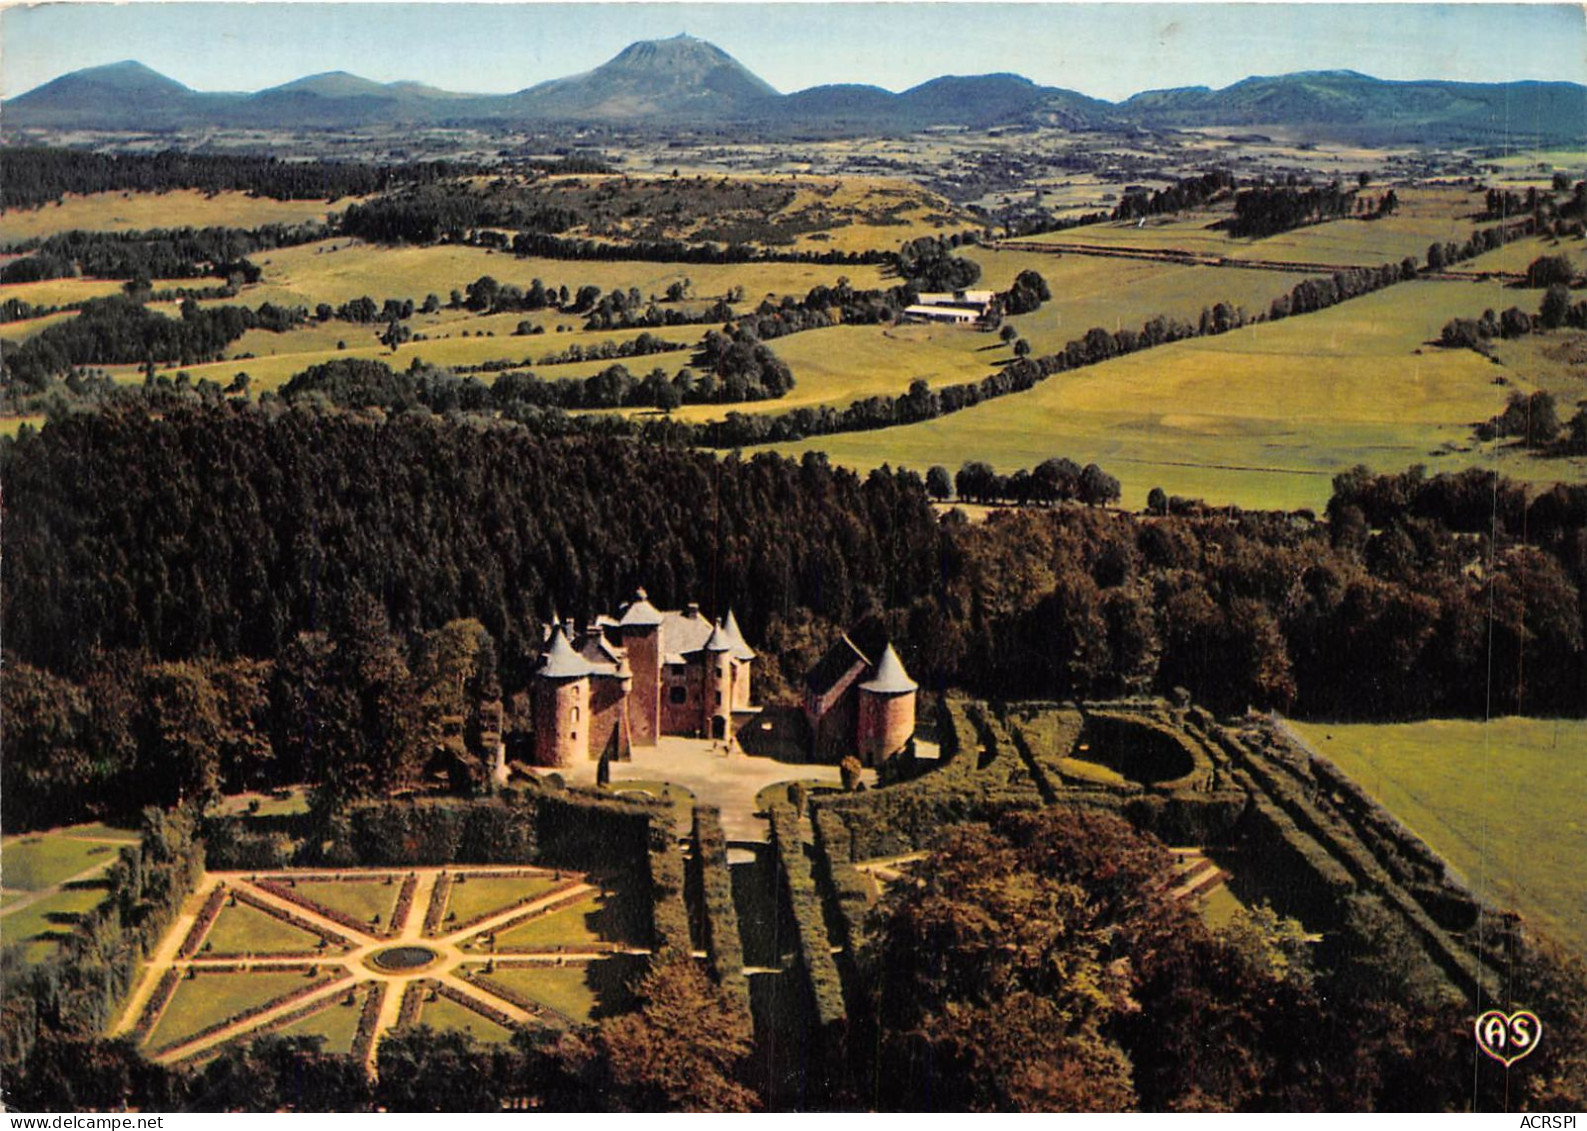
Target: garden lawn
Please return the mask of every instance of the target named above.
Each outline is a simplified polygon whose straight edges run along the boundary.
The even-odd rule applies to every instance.
[[[417,1024],[426,1025],[438,1030],[456,1030],[470,1032],[477,1040],[487,1044],[504,1044],[512,1038],[513,1031],[446,997],[437,996],[436,1000],[424,1003]]]
[[[489,990],[493,983],[504,986],[521,996],[542,1004],[578,1023],[588,1023],[598,1014],[618,1013],[631,1002],[623,982],[627,974],[626,964],[610,959],[580,965],[557,966],[545,965],[506,967],[498,966],[494,972],[474,979],[483,989]]]
[[[204,939],[207,949],[200,952],[209,955],[263,955],[316,953],[320,937],[299,928],[254,907],[240,903],[223,908]]]
[[[507,909],[519,903],[541,896],[567,883],[570,876],[559,880],[550,874],[542,876],[491,878],[470,877],[462,882],[454,881],[450,888],[447,908],[448,914],[455,914],[457,923],[465,923],[474,919]]]
[[[1314,749],[1325,755],[1462,873],[1477,894],[1502,906],[1512,906],[1532,922],[1587,955],[1587,804],[1587,720],[1555,720],[1512,717],[1492,720],[1436,720],[1405,724],[1291,723]]]
[[[324,1038],[323,1052],[346,1055],[351,1051],[362,1009],[363,996],[357,995],[352,1005],[343,1005],[339,999],[331,1005],[278,1031],[280,1035],[289,1037],[316,1036]]]
[[[561,946],[573,950],[611,937],[601,929],[607,919],[615,916],[615,908],[609,909],[598,892],[591,892],[573,904],[534,918],[496,937],[496,946],[500,951]]]
[[[399,874],[393,874],[390,884],[381,879],[357,879],[327,882],[296,882],[295,890],[302,897],[325,907],[342,912],[367,925],[378,914],[381,927],[388,925],[404,878]]]
[[[195,978],[181,980],[173,997],[151,1035],[148,1044],[151,1049],[159,1049],[186,1039],[206,1028],[264,1003],[274,1001],[296,991],[309,980],[303,972],[254,971],[249,973],[198,973]]]

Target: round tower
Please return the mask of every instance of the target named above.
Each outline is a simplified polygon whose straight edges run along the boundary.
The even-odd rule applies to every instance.
[[[918,684],[909,677],[893,647],[889,643],[871,679],[859,685],[857,729],[856,743],[860,760],[867,766],[873,766],[900,753],[914,735]]]
[[[733,702],[734,709],[746,709],[750,707],[751,677],[752,662],[757,656],[745,641],[733,612],[730,608],[723,627],[732,642]]]
[[[566,766],[588,756],[589,734],[589,678],[592,668],[572,647],[559,625],[552,630],[550,641],[535,677],[533,700],[535,739],[535,763],[540,766]]]
[[[702,702],[703,732],[709,738],[732,741],[731,718],[733,707],[733,643],[721,622],[717,622],[703,648],[705,666]]]

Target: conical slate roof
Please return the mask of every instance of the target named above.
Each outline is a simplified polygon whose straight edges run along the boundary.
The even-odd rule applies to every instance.
[[[918,684],[910,678],[892,645],[888,644],[877,666],[874,678],[859,685],[862,690],[881,694],[898,694],[912,692],[918,689]]]
[[[729,652],[733,650],[734,644],[721,622],[717,622],[704,646],[704,652]]]
[[[566,635],[560,626],[553,629],[549,646],[543,657],[538,676],[551,679],[566,679],[586,677],[592,673],[592,666],[573,649]]]
[[[740,661],[747,661],[756,658],[756,653],[747,645],[731,608],[728,612],[724,627],[730,639],[732,646],[731,650],[733,658]]]
[[[619,622],[621,627],[650,627],[659,626],[663,620],[662,614],[649,603],[644,588],[637,589],[634,600],[624,612]]]

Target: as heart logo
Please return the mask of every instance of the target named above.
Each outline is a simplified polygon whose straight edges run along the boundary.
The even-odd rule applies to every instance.
[[[1536,1015],[1529,1011],[1521,1010],[1508,1015],[1498,1010],[1489,1010],[1477,1018],[1474,1027],[1477,1044],[1484,1053],[1508,1067],[1529,1054],[1536,1048],[1541,1039],[1542,1023]]]

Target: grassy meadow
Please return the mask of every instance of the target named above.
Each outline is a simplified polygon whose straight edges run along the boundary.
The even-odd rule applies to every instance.
[[[1503,409],[1505,390],[1493,383],[1497,367],[1472,351],[1446,351],[1426,344],[1450,318],[1480,311],[1506,294],[1501,284],[1421,282],[1395,286],[1312,315],[1253,326],[1216,337],[1181,342],[1052,377],[1034,389],[921,424],[815,438],[779,447],[793,454],[817,448],[839,463],[865,469],[888,463],[923,469],[937,463],[955,469],[968,459],[985,459],[1005,473],[1055,455],[1100,464],[1122,481],[1124,506],[1141,507],[1150,488],[1258,508],[1322,508],[1330,493],[1332,475],[1358,462],[1386,470],[1424,462],[1435,471],[1498,461],[1507,473],[1550,482],[1562,474],[1559,463],[1514,456],[1471,440],[1471,424]]]
[[[266,301],[289,305],[339,304],[366,295],[381,303],[385,298],[413,299],[417,304],[432,292],[445,301],[452,289],[460,290],[486,274],[503,283],[527,287],[537,277],[547,286],[599,286],[603,291],[636,286],[645,297],[662,295],[670,284],[689,279],[696,298],[715,299],[734,286],[743,286],[747,302],[755,302],[769,294],[803,294],[816,284],[832,284],[845,275],[857,289],[883,285],[879,268],[779,263],[721,264],[671,264],[632,260],[594,261],[548,260],[460,245],[382,247],[344,237],[260,253],[254,260],[264,271],[259,283],[243,287],[237,300],[253,305]]]
[[[163,192],[112,192],[65,196],[61,202],[32,209],[14,209],[0,212],[0,228],[6,245],[70,230],[128,231],[168,228],[222,226],[252,228],[270,224],[292,224],[325,220],[329,214],[340,211],[356,199],[346,197],[332,204],[319,200],[280,201],[239,192],[207,193],[199,190],[186,189]]]
[[[1587,761],[1587,721],[1511,717],[1491,720],[1435,720],[1405,724],[1292,724],[1313,748],[1330,759],[1456,868],[1479,895],[1500,905],[1511,906],[1558,939],[1587,954],[1587,881],[1581,866],[1587,855]]]
[[[1485,205],[1481,195],[1463,187],[1395,188],[1400,207],[1393,215],[1374,221],[1347,219],[1299,228],[1260,239],[1236,239],[1215,225],[1232,214],[1222,210],[1147,219],[1145,223],[1109,223],[1044,234],[1033,239],[1058,246],[1069,244],[1098,245],[1140,250],[1174,249],[1235,259],[1255,259],[1312,264],[1373,266],[1411,256],[1424,259],[1428,245],[1435,240],[1463,242],[1477,225],[1473,217]],[[1369,185],[1364,195],[1375,198],[1387,190],[1388,185]]]

